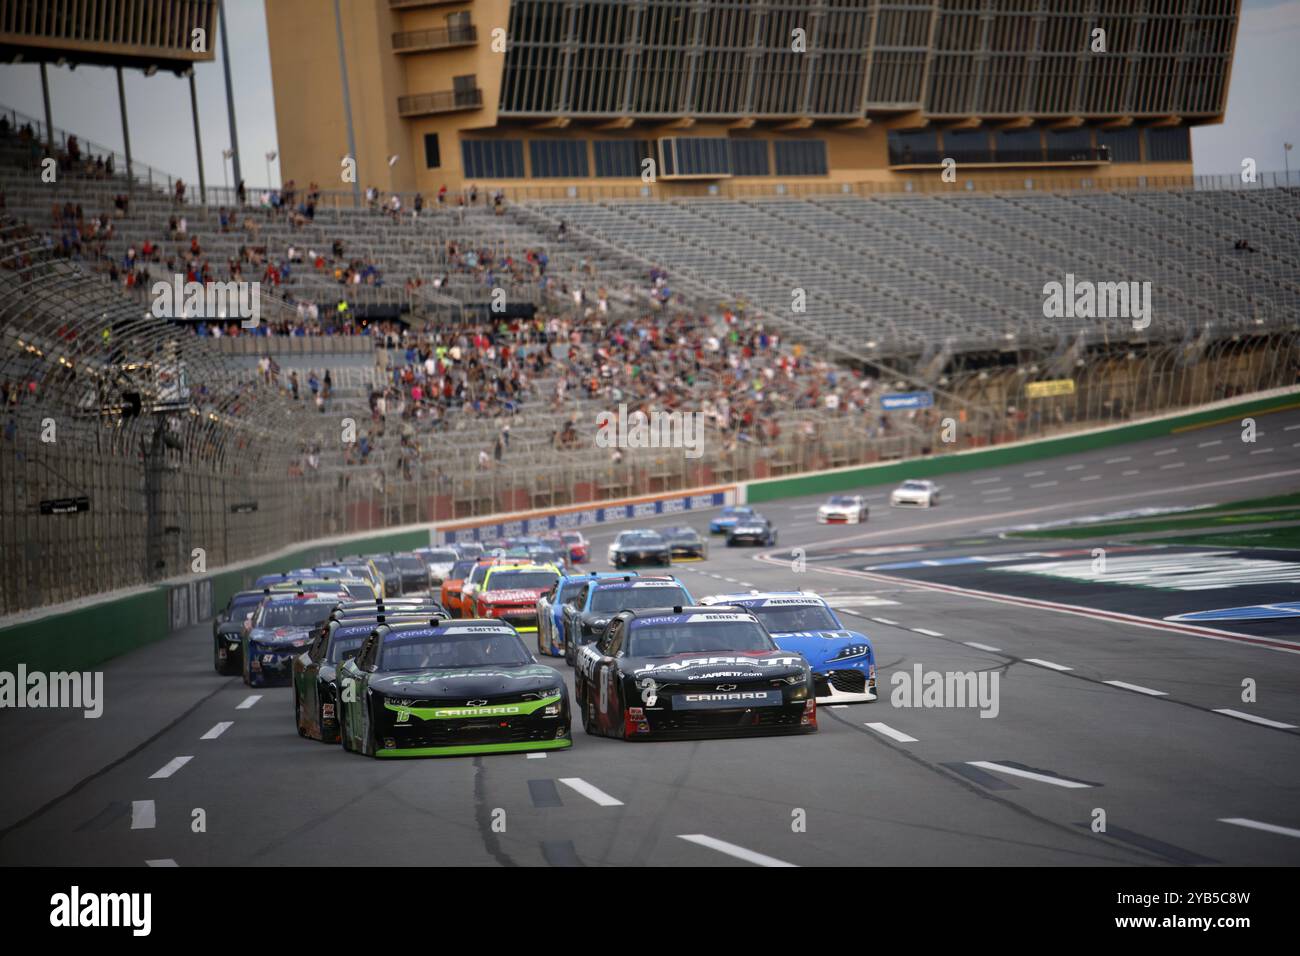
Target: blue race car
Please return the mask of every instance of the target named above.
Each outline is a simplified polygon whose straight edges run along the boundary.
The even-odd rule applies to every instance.
[[[636,572],[596,572],[562,575],[552,589],[537,600],[538,622],[537,649],[539,654],[558,657],[564,653],[563,640],[563,605],[580,595],[585,585],[591,581],[614,577],[636,576]]]
[[[670,575],[638,576],[630,572],[622,572],[587,584],[585,592],[561,608],[563,652],[567,664],[575,665],[581,646],[600,639],[610,619],[623,610],[658,607],[689,606],[695,603],[685,585],[675,577]]]
[[[845,629],[835,613],[823,598],[813,592],[793,591],[789,592],[755,592],[715,595],[703,598],[699,604],[714,606],[723,605],[743,608],[756,616],[767,629],[781,649],[802,654],[812,668],[817,702],[827,704],[864,702],[877,700],[875,657],[870,639],[862,633]]]
[[[288,685],[292,678],[292,661],[312,640],[314,631],[328,620],[332,612],[340,603],[340,594],[297,591],[269,592],[258,606],[242,636],[241,645],[244,683],[250,686]]]
[[[730,505],[724,507],[720,513],[710,521],[709,528],[710,534],[724,534],[734,527],[739,520],[753,518],[757,513],[752,507],[739,505]]]

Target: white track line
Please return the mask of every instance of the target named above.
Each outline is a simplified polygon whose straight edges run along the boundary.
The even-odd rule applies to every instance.
[[[141,829],[154,829],[156,825],[156,806],[154,800],[141,800],[132,802],[132,816],[130,829],[134,830]]]
[[[156,772],[151,775],[149,779],[166,779],[173,775],[187,763],[193,759],[192,755],[187,755],[174,758]]]
[[[1153,455],[1157,457],[1176,453],[1180,450],[1177,446],[1156,451]]]
[[[526,754],[527,759],[543,759],[547,757],[546,753],[542,752],[536,753],[530,753]]]
[[[969,765],[983,769],[1072,789],[1089,788],[1093,785],[1046,775],[1011,767],[988,761],[968,761]]]
[[[914,632],[933,637],[943,637],[944,635],[935,631],[922,628],[911,628]]]
[[[999,503],[1010,501],[1013,500],[1011,496],[1003,496],[1005,497],[990,498],[984,503],[988,504]]]
[[[1124,456],[1104,460],[1104,464],[1114,464],[1128,462],[1132,460],[1131,456]]]
[[[1186,463],[1182,462],[1176,462],[1160,466],[1160,470],[1166,470],[1184,467]]]
[[[1102,683],[1119,688],[1135,692],[1152,696],[1167,696],[1167,692],[1160,691],[1138,685],[1116,680],[1109,680]]]
[[[1223,440],[1219,439],[1220,440],[1215,440],[1198,443],[1197,448],[1215,447],[1222,444]]]
[[[1057,486],[1059,482],[1055,480],[1052,481],[1035,483],[1031,484],[1030,488],[1044,488]]]
[[[1140,469],[1132,469],[1130,470],[1126,470],[1122,472],[1122,476],[1128,476],[1140,474]]]
[[[223,721],[217,723],[200,738],[202,740],[208,740],[215,739],[221,736],[229,727],[233,726],[233,721]]]
[[[1074,670],[1072,668],[1052,662],[1040,659],[1024,659],[1025,662],[1049,669],[1062,672]]]
[[[1082,481],[1090,481],[1099,480],[1102,476],[1093,474],[1095,475],[1082,476],[1079,480]]]
[[[1229,716],[1246,721],[1273,728],[1280,729],[1295,729],[1296,725],[1289,724],[1276,721],[1231,709],[1214,709],[1214,712]]]
[[[1283,429],[1284,432],[1287,432],[1295,430],[1300,429],[1300,424],[1292,424],[1294,425],[1285,426]]]
[[[864,725],[884,736],[888,737],[896,741],[906,743],[917,742],[917,739],[907,734],[897,730],[882,722],[869,722]]]
[[[158,859],[146,860],[145,862],[147,867],[178,867],[178,865],[174,859],[168,858],[164,859]]]
[[[1250,452],[1251,455],[1256,455],[1270,453],[1274,452],[1274,448],[1270,447],[1256,450]]]
[[[236,706],[236,709],[249,709],[262,699],[262,695],[258,694],[254,694],[247,697]]]
[[[1244,827],[1296,838],[1300,838],[1300,830],[1261,822],[1245,818],[1219,818],[1218,822]]]
[[[1043,470],[1033,471],[1034,472],[1023,473],[1022,477],[1028,478],[1037,477],[1041,477],[1047,473]]]
[[[702,834],[685,834],[677,836],[681,839],[700,845],[739,859],[765,867],[793,867],[797,864],[793,864]]]
[[[1229,455],[1220,455],[1207,458],[1205,462],[1210,463],[1227,460],[1232,456]]]
[[[560,778],[559,782],[567,786],[601,806],[622,806],[623,802],[616,799],[580,778]]]
[[[1081,464],[1074,464],[1066,467],[1065,471],[1070,472],[1079,470],[1083,470],[1085,466]]]
[[[999,653],[1001,652],[999,648],[994,647],[980,643],[967,641],[968,642],[962,642],[967,646],[988,652]]]
[[[987,478],[977,479],[972,481],[972,485],[977,485],[995,483],[1001,482],[1003,479],[999,477],[991,477]]]
[[[880,623],[889,626],[898,627],[902,626],[897,622],[889,619],[878,617],[872,617],[871,620],[877,623]]]
[[[835,705],[830,705],[832,709],[847,709],[848,705],[844,704],[839,704]]]

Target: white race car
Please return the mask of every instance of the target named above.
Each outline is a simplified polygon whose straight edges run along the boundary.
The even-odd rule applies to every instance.
[[[906,480],[891,493],[890,502],[891,506],[909,505],[913,506],[932,507],[940,501],[941,487],[929,480]]]
[[[817,513],[817,523],[858,523],[868,520],[869,508],[864,497],[860,495],[834,495],[824,504],[819,507]]]

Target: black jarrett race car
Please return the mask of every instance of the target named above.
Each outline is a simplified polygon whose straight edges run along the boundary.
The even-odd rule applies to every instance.
[[[505,622],[488,619],[434,620],[425,623],[385,625],[374,630],[357,655],[343,664],[338,673],[343,749],[379,758],[479,754],[557,749],[571,747],[569,698],[563,680],[553,668],[537,663],[513,627]]]
[[[756,617],[744,610],[679,607],[622,611],[612,619],[600,641],[584,646],[579,653],[575,679],[575,701],[588,734],[634,739],[814,732],[818,726],[812,673],[802,657],[780,650]]]

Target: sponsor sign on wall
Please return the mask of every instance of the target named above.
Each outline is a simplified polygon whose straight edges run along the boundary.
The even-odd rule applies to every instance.
[[[925,391],[918,392],[883,394],[880,399],[880,405],[883,410],[899,410],[928,408],[934,405],[933,393]]]

